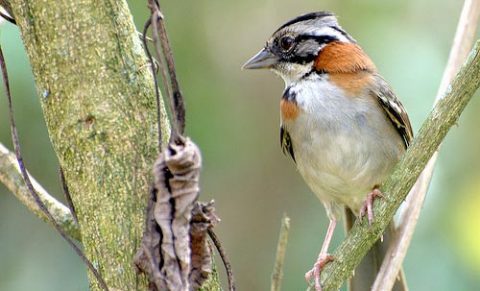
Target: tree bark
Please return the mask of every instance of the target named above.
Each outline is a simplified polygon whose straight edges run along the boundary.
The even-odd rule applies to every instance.
[[[60,0],[14,0],[10,2],[29,57],[51,141],[65,175],[78,216],[81,232],[81,239],[87,256],[98,269],[111,289],[126,290],[147,290],[146,280],[135,273],[133,258],[139,244],[144,225],[144,211],[151,179],[151,168],[157,153],[156,106],[152,76],[126,2],[114,0],[105,1],[83,0],[74,1]],[[94,277],[90,276],[91,290],[99,290]],[[163,132],[168,132],[168,122],[162,120]]]

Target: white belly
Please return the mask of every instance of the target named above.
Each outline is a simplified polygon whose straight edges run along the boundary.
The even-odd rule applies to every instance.
[[[326,206],[329,212],[335,211],[342,205],[346,205],[354,211],[358,211],[366,196],[375,185],[379,185],[389,173],[404,151],[402,140],[381,108],[375,98],[355,98],[347,97],[340,91],[325,81],[304,81],[301,86],[293,86],[291,90],[296,90],[296,101],[301,110],[299,116],[295,119],[281,122],[291,136],[297,167],[307,184]]]

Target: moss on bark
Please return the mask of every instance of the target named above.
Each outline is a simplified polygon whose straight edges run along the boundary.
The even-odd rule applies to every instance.
[[[77,1],[39,0],[11,0],[14,15],[20,28],[33,71],[51,141],[65,174],[78,215],[85,251],[111,288],[122,290],[146,290],[146,281],[135,274],[133,256],[139,243],[144,224],[144,211],[150,180],[150,169],[156,156],[157,140],[156,106],[151,73],[126,2],[113,0],[107,1],[81,0]],[[91,278],[91,289],[98,289],[95,279]]]

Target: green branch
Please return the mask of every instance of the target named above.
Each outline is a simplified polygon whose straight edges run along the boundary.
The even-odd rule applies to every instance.
[[[346,239],[337,249],[334,254],[335,261],[327,265],[322,273],[322,285],[325,290],[338,290],[342,285],[352,274],[355,268],[374,243],[379,239],[384,230],[392,219],[396,211],[403,201],[428,161],[445,137],[448,131],[457,121],[460,115],[480,85],[480,41],[477,42],[468,59],[447,90],[446,97],[439,101],[427,118],[413,143],[390,177],[384,184],[382,188],[385,198],[375,200],[375,222],[370,226],[364,221],[357,221]]]
[[[281,291],[281,285],[283,277],[283,269],[286,251],[288,241],[288,237],[290,226],[290,219],[285,213],[282,218],[280,231],[279,238],[277,246],[276,257],[273,271],[271,281],[271,291]]]
[[[34,214],[45,222],[50,222],[44,213],[41,209],[40,209],[31,195],[25,183],[18,167],[18,163],[14,154],[9,151],[0,143],[0,183],[4,184],[15,196],[20,201]],[[49,194],[47,192],[41,185],[37,183],[33,177],[30,178],[38,194],[57,222],[69,236],[77,240],[80,240],[80,231],[78,226],[75,222],[69,209]]]

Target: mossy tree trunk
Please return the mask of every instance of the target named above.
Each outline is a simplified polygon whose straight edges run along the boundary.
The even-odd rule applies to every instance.
[[[156,105],[151,73],[129,10],[124,0],[97,1],[93,0],[10,0],[11,5],[29,57],[51,141],[65,175],[78,216],[81,232],[81,239],[87,256],[99,270],[110,288],[120,290],[146,290],[146,280],[137,276],[134,267],[133,258],[141,239],[144,223],[144,209],[151,179],[150,170],[157,153],[157,138]],[[91,290],[98,290],[95,278],[90,276]]]

